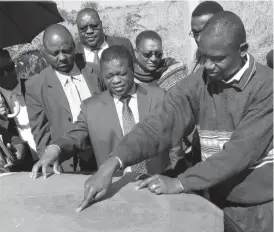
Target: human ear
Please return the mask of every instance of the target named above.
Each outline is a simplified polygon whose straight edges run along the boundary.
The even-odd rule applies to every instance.
[[[249,47],[248,43],[244,42],[246,43],[242,43],[240,46],[240,55],[243,59],[246,55],[247,51]]]

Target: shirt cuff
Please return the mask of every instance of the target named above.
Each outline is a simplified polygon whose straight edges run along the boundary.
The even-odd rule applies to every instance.
[[[61,150],[59,146],[55,144],[50,144],[52,145],[47,146],[44,152],[44,153],[51,147],[55,147],[59,150],[59,154],[61,154]]]
[[[116,158],[119,162],[120,166],[119,169],[122,170],[123,168],[123,164],[121,160],[121,159],[116,156],[113,158]]]

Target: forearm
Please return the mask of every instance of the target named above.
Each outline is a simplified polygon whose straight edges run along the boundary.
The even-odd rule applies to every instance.
[[[171,148],[179,144],[184,134],[190,133],[190,129],[193,128],[194,119],[192,110],[188,98],[182,93],[182,89],[178,88],[174,88],[166,97],[163,104],[157,108],[141,122],[136,125],[131,132],[124,136],[120,142],[116,147],[111,154],[111,156],[117,156],[122,162],[124,167],[130,166],[143,160],[150,158],[159,154],[167,154]]]

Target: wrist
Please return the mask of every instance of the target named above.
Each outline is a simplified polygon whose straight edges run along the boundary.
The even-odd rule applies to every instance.
[[[114,157],[110,157],[106,162],[99,167],[99,171],[100,170],[107,174],[112,175],[120,168],[120,164],[118,159]]]
[[[176,188],[178,191],[178,193],[183,193],[184,191],[185,193],[184,188],[182,184],[178,178],[175,178],[175,182]]]

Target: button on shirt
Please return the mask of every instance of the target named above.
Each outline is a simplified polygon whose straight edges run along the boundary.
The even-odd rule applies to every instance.
[[[138,103],[136,91],[136,87],[134,84],[134,86],[131,91],[130,91],[128,95],[131,95],[131,98],[129,102],[129,106],[133,114],[134,119],[136,124],[139,122],[139,118]],[[119,100],[120,98],[121,97],[113,96],[114,102],[116,109],[119,121],[123,134],[124,135],[125,135],[123,126],[122,113],[123,103]],[[127,167],[124,171],[125,172],[131,172],[131,167]]]
[[[82,47],[84,47],[84,51],[85,57],[87,62],[93,62],[94,60],[94,53],[93,51],[89,49],[84,46]],[[100,46],[102,47],[98,50],[98,54],[99,58],[100,58],[103,51],[109,47],[107,43],[106,42],[105,40],[104,43]]]
[[[57,71],[56,70],[56,74],[61,83],[62,86],[69,104],[73,119],[73,122],[75,122],[80,112],[80,108],[81,102],[88,98],[92,96],[85,80],[85,79],[75,64],[71,72],[67,75],[61,73]],[[74,97],[71,93],[71,86],[76,87],[76,91],[79,96],[79,98],[78,99]],[[73,81],[72,85],[71,85],[70,81]]]

